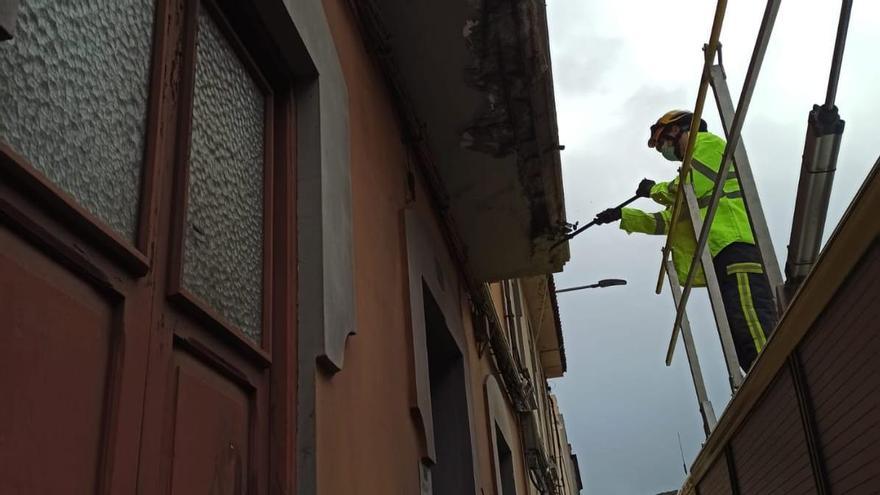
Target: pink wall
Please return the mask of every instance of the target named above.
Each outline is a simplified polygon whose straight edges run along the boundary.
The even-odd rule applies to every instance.
[[[319,375],[317,391],[318,491],[322,494],[418,494],[419,461],[425,454],[422,434],[410,411],[415,402],[415,380],[412,374],[412,336],[409,329],[409,291],[406,238],[403,212],[406,207],[415,208],[422,224],[434,237],[443,238],[423,184],[417,180],[414,205],[407,205],[407,159],[400,128],[382,78],[368,56],[345,0],[324,0],[325,7],[349,90],[357,327],[359,333],[347,341],[344,369],[333,376]],[[459,309],[464,330],[464,359],[467,364],[471,426],[478,493],[495,493],[484,379],[491,373],[487,354],[478,358],[467,298],[461,297]],[[445,273],[458,274],[448,255],[437,256]],[[521,463],[516,472],[521,491],[525,493],[525,476]],[[459,279],[448,282],[464,294]],[[520,450],[518,436],[510,448]]]

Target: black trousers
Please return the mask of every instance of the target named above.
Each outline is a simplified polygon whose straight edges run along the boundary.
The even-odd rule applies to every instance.
[[[772,295],[772,290],[761,264],[760,252],[756,246],[750,244],[737,242],[727,246],[712,259],[719,282],[723,302],[739,363],[743,371],[748,371],[758,354],[763,348],[777,322],[777,314]]]

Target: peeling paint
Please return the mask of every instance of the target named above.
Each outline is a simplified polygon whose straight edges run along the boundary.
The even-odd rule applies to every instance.
[[[555,106],[550,68],[545,6],[543,0],[464,0],[448,10],[434,5],[421,14],[420,22],[435,22],[443,37],[430,39],[423,29],[407,29],[407,19],[399,13],[403,0],[349,0],[369,34],[368,46],[386,78],[409,143],[413,143],[420,169],[430,183],[429,192],[445,214],[448,208],[450,229],[454,231],[455,219],[468,226],[449,235],[467,237],[453,240],[463,250],[475,243],[474,258],[487,264],[477,278],[487,280],[559,271],[570,256],[567,245],[549,249],[566,231]],[[489,261],[480,232],[469,230],[475,222],[494,222],[502,216],[508,234],[517,238],[517,251],[504,262]],[[502,196],[487,195],[486,185],[493,181],[502,181],[506,190]],[[443,84],[423,82],[436,71]],[[398,66],[396,54],[398,50],[411,65]],[[458,150],[448,150],[448,136],[458,141]],[[378,12],[373,2],[379,2],[394,15]],[[447,114],[441,100],[453,97]],[[452,215],[470,215],[459,209],[474,211],[473,218]],[[447,192],[447,179],[456,189]],[[424,43],[423,51],[415,48]]]
[[[501,158],[515,154],[520,183],[530,205],[530,230],[533,240],[533,251],[543,251],[559,237],[559,223],[563,221],[548,201],[555,193],[552,189],[551,170],[558,165],[558,139],[555,120],[555,109],[545,107],[554,105],[543,6],[534,0],[480,0],[475,3],[475,17],[465,21],[463,32],[473,61],[463,74],[467,84],[485,95],[485,100],[466,127],[460,131],[460,144],[463,148]],[[561,266],[562,260],[553,260]]]

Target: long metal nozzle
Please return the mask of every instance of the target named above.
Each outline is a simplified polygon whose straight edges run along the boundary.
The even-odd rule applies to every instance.
[[[590,222],[584,226],[568,234],[562,239],[551,246],[549,250],[552,250],[564,243],[591,227],[597,224],[597,222],[594,218],[594,220]],[[638,194],[633,196],[624,202],[616,206],[617,210],[618,209],[625,207],[633,202],[640,197]]]

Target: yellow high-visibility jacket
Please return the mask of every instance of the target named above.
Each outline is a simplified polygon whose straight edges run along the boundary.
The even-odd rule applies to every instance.
[[[755,243],[736,174],[730,169],[708,239],[708,247],[713,257],[725,247],[734,242]],[[725,140],[709,132],[699,132],[695,142],[690,179],[698,199],[701,218],[705,218],[725,147]],[[637,232],[658,235],[667,235],[671,220],[673,204],[679,184],[679,176],[673,180],[655,184],[651,191],[651,199],[667,208],[655,213],[649,213],[633,208],[622,208],[620,228],[630,233]],[[681,208],[679,220],[671,237],[671,245],[673,262],[680,280],[683,285],[696,249],[696,242],[686,208]],[[699,268],[694,286],[705,286],[705,276]]]

